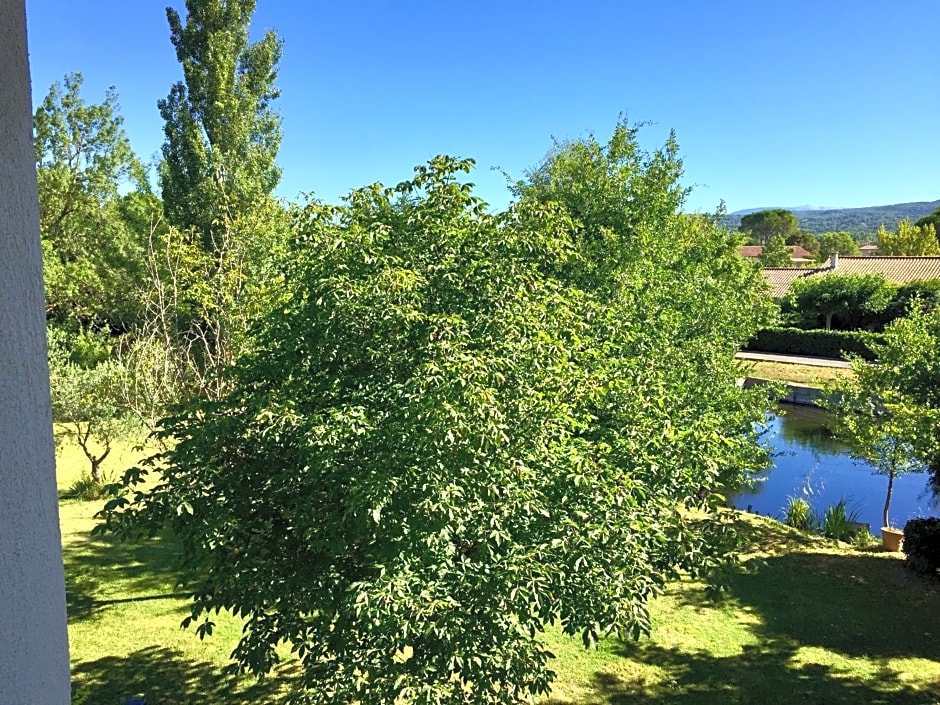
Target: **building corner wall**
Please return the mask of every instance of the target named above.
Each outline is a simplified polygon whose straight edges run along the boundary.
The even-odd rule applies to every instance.
[[[0,705],[68,705],[70,698],[68,646],[63,565],[59,524],[45,332],[45,320],[37,189],[32,141],[32,113],[24,0],[0,0]]]

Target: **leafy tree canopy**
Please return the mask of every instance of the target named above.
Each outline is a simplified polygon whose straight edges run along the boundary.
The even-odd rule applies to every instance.
[[[936,231],[940,231],[940,207],[939,207],[933,211],[933,212],[918,219],[915,223],[915,225],[922,228],[928,225],[933,225],[935,230]]]
[[[769,315],[759,269],[736,255],[737,239],[708,218],[682,216],[673,146],[651,156],[638,149],[632,130],[621,124],[607,147],[588,139],[554,152],[536,172],[546,177],[519,185],[521,200],[504,213],[491,214],[458,177],[471,163],[440,156],[393,190],[377,185],[353,192],[342,207],[311,203],[295,215],[296,242],[285,269],[286,297],[259,329],[257,352],[244,356],[233,371],[235,385],[219,401],[194,400],[163,422],[162,436],[174,442],[158,459],[161,476],[150,491],[114,501],[108,507],[109,526],[124,534],[173,530],[180,540],[201,633],[211,632],[211,611],[225,607],[246,618],[245,633],[234,655],[240,666],[263,674],[276,658],[275,645],[288,640],[304,663],[304,681],[296,699],[311,702],[516,703],[548,690],[553,676],[538,635],[552,621],[589,644],[610,631],[636,636],[650,628],[646,602],[682,571],[704,576],[726,564],[729,529],[715,510],[719,491],[766,461],[753,436],[765,399],[736,387],[735,351]],[[134,489],[145,472],[135,468],[124,479]],[[572,176],[590,173],[593,189]]]
[[[839,328],[849,330],[857,329],[862,318],[884,311],[892,299],[895,289],[883,276],[876,274],[828,274],[796,279],[788,296],[788,305],[799,312],[807,319],[814,322],[823,317],[826,330],[831,330],[834,318],[840,323]]]
[[[937,240],[935,228],[931,222],[921,226],[913,225],[909,220],[905,219],[898,223],[897,231],[889,231],[882,225],[878,232],[878,240],[879,254],[901,256],[915,256],[936,255],[940,254],[940,244]]]
[[[818,257],[820,261],[825,261],[834,253],[841,255],[852,256],[857,256],[861,254],[858,243],[855,241],[850,233],[844,231],[824,233],[819,236],[819,248]]]
[[[791,211],[784,209],[773,209],[760,211],[742,216],[739,231],[745,233],[758,244],[767,244],[773,236],[782,236],[784,240],[797,234],[800,228],[798,219]]]
[[[786,238],[786,245],[798,245],[802,247],[814,258],[818,258],[820,254],[820,242],[813,233],[805,230],[800,230],[795,234]]]
[[[149,188],[144,167],[133,152],[123,128],[115,91],[109,89],[102,104],[87,104],[81,96],[82,75],[71,74],[52,86],[34,114],[34,131],[48,317],[60,325],[127,328],[138,315],[134,294],[141,271],[142,244],[151,215],[160,208]]]
[[[280,93],[275,84],[282,47],[280,38],[269,30],[259,42],[249,42],[249,27],[256,0],[187,0],[185,24],[175,9],[167,8],[171,39],[183,71],[183,81],[174,84],[168,97],[158,103],[164,122],[165,141],[160,176],[166,218],[174,229],[163,249],[187,254],[164,269],[162,278],[152,278],[154,291],[166,291],[184,280],[192,281],[191,291],[177,311],[157,310],[148,322],[148,336],[170,342],[160,346],[174,358],[173,368],[185,369],[202,394],[218,395],[223,385],[218,372],[232,362],[247,343],[247,314],[261,308],[274,259],[282,250],[287,233],[285,211],[271,195],[281,176],[275,161],[281,140],[280,117],[271,105]]]
[[[759,258],[763,267],[788,267],[793,265],[792,258],[792,254],[782,235],[776,235],[771,237],[768,243],[764,248]]]
[[[281,177],[275,162],[281,139],[280,118],[270,105],[280,95],[275,83],[283,43],[273,31],[268,31],[259,42],[249,43],[248,30],[256,0],[186,0],[186,24],[172,7],[166,9],[172,41],[185,79],[173,85],[168,97],[157,104],[166,126],[160,178],[167,221],[181,229],[194,228],[204,238],[205,248],[213,252],[224,248],[216,231],[227,221],[246,214],[273,191]]]
[[[907,318],[898,319],[886,327],[882,343],[873,345],[878,359],[878,364],[869,364],[859,358],[852,361],[854,377],[839,384],[833,406],[836,432],[854,445],[856,455],[870,462],[877,473],[888,476],[883,513],[883,526],[892,526],[889,513],[894,481],[898,476],[910,472],[920,472],[937,463],[940,434],[940,370],[937,353],[940,342],[940,316],[937,311],[927,312],[923,307],[915,305]]]

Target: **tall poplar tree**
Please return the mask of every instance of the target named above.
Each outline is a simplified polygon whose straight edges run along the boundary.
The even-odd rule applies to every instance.
[[[180,270],[155,283],[154,290],[165,291],[167,282],[191,281],[181,309],[168,316],[164,309],[152,329],[172,331],[183,367],[188,370],[200,394],[211,396],[221,393],[218,371],[246,349],[246,331],[264,299],[266,273],[279,237],[284,233],[282,208],[271,195],[281,176],[275,161],[281,140],[280,116],[271,105],[280,93],[275,84],[283,44],[275,32],[268,30],[260,41],[249,42],[249,27],[256,4],[255,0],[187,0],[185,24],[175,9],[167,8],[171,39],[183,69],[183,80],[173,85],[167,98],[157,103],[166,126],[160,177],[165,215],[173,229],[164,249],[172,256],[157,256],[179,263]]]
[[[229,221],[239,217],[270,195],[280,179],[280,169],[274,164],[281,140],[280,117],[270,104],[280,95],[275,83],[283,43],[271,29],[259,42],[249,43],[249,24],[256,5],[255,0],[186,0],[187,15],[185,25],[174,8],[166,9],[173,44],[185,78],[173,85],[167,98],[157,103],[165,123],[164,159],[160,174],[165,213],[172,226],[197,229],[211,248],[213,235]]]

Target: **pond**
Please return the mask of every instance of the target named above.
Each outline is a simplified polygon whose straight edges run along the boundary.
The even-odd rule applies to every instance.
[[[877,536],[882,523],[882,513],[887,487],[887,476],[873,474],[870,464],[852,459],[849,446],[833,438],[825,427],[825,412],[815,408],[781,404],[777,413],[770,421],[768,444],[774,448],[773,466],[755,480],[753,487],[740,493],[733,501],[735,507],[782,519],[789,496],[803,496],[820,516],[829,506],[845,498],[849,512],[857,511],[859,521],[870,525],[872,532]],[[907,474],[896,478],[890,508],[890,523],[901,528],[910,517],[940,515],[940,505],[928,482],[928,474]]]

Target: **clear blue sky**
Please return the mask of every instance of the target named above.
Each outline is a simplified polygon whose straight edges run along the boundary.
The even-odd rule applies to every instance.
[[[543,157],[554,137],[609,136],[619,114],[654,123],[641,134],[645,147],[654,148],[675,128],[685,163],[686,183],[695,187],[689,210],[712,210],[722,198],[730,211],[751,207],[813,205],[849,207],[940,199],[940,0],[795,0],[786,2],[673,0],[452,2],[447,0],[331,2],[259,0],[252,33],[273,27],[286,43],[279,78],[284,137],[279,158],[284,177],[278,193],[291,199],[304,190],[332,202],[351,188],[377,181],[393,184],[411,176],[413,166],[441,153],[476,158],[478,194],[499,208],[509,200],[498,166],[516,177]],[[162,124],[155,104],[182,75],[169,41],[164,9],[168,3],[184,12],[184,0],[26,0],[34,103],[68,72],[84,73],[86,102],[99,102],[108,86],[116,86],[131,143],[145,160],[157,155],[162,141]]]

